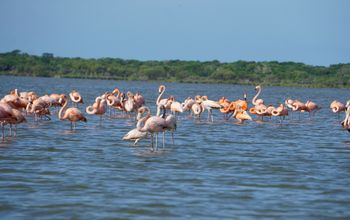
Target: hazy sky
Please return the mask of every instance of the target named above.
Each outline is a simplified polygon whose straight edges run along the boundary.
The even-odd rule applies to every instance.
[[[172,59],[191,60],[218,60],[226,62],[241,60],[268,61],[274,60],[281,61],[293,61],[316,65],[326,65],[338,63],[350,63],[350,0],[244,0],[238,1],[230,0],[110,0],[0,0],[0,52],[7,52],[16,49],[32,54],[40,55],[45,52],[50,52],[57,56],[93,58],[106,57],[115,57],[127,59],[152,60],[168,60]]]

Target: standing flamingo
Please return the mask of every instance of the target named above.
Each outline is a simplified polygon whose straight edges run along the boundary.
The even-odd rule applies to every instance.
[[[176,115],[178,113],[183,113],[184,110],[181,103],[177,101],[176,102],[174,97],[171,97],[171,100],[170,109],[172,113],[172,114]]]
[[[267,107],[266,106],[263,99],[257,99],[260,94],[262,90],[261,86],[259,85],[255,87],[256,94],[253,98],[252,101],[252,105],[253,103],[254,107],[250,108],[249,112],[253,114],[255,114],[259,116],[263,119],[263,115],[264,117],[266,114]]]
[[[74,130],[76,127],[76,122],[79,121],[87,122],[87,120],[86,118],[81,112],[78,108],[73,107],[67,108],[68,103],[68,99],[65,99],[63,102],[64,103],[60,110],[58,114],[58,118],[61,120],[69,120],[71,125],[71,131],[72,129],[72,125],[74,122]],[[62,102],[63,101],[61,99],[60,102]]]
[[[5,138],[4,131],[4,126],[9,123],[15,121],[17,119],[15,115],[12,110],[13,108],[6,103],[4,102],[0,102],[0,123],[2,130],[2,141],[4,141],[4,136]]]
[[[330,105],[330,107],[332,111],[332,112],[337,113],[338,113],[338,120],[340,116],[340,112],[342,112],[346,110],[346,108],[344,104],[337,100],[334,100]]]
[[[305,104],[306,107],[306,111],[309,112],[309,116],[311,116],[311,114],[315,114],[317,111],[321,109],[322,108],[318,106],[315,102],[308,100]]]
[[[233,114],[232,117],[237,119],[240,123],[242,123],[246,120],[252,120],[251,116],[248,114],[246,110],[244,110],[240,107],[239,107],[235,109]]]
[[[155,115],[160,116],[161,110],[162,108],[169,109],[170,109],[171,101],[168,97],[168,99],[162,99],[162,95],[163,95],[166,89],[167,88],[163,85],[160,85],[159,88],[159,96],[158,96],[156,101],[157,109],[157,114]]]
[[[105,99],[101,97],[97,97],[95,100],[95,103],[91,106],[86,107],[86,111],[89,115],[90,114],[100,115],[100,126],[102,122],[102,117],[104,113],[105,115],[106,109],[106,99]]]
[[[145,116],[139,120],[138,120],[136,128],[141,132],[149,132],[151,135],[151,147],[153,151],[154,149],[153,138],[154,134],[158,135],[159,132],[164,132],[166,127],[166,123],[164,118],[157,116],[151,116],[149,108],[144,106],[145,107],[141,107],[138,111],[139,114],[144,114],[142,113],[147,112],[146,116]],[[156,150],[158,146],[156,141]],[[165,143],[163,141],[163,147]]]
[[[212,109],[220,109],[222,106],[216,102],[211,100],[209,100],[207,96],[203,96],[199,99],[201,99],[201,104],[205,110],[206,109],[208,112],[208,120],[209,122],[211,118],[212,123],[213,121]]]

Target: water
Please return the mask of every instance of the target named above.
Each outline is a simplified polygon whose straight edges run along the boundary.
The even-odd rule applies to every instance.
[[[241,125],[232,121],[224,121],[219,113],[215,112],[213,123],[192,120],[185,115],[180,116],[175,137],[175,145],[171,146],[170,135],[166,135],[167,147],[156,152],[150,152],[149,140],[143,140],[136,146],[121,140],[122,136],[136,125],[132,119],[104,119],[100,127],[98,117],[88,115],[88,124],[78,123],[76,131],[71,132],[69,122],[58,120],[54,114],[51,121],[34,122],[30,117],[28,122],[19,126],[18,136],[0,143],[0,219],[26,219],[30,218],[51,219],[194,219],[243,219],[247,218],[286,219],[350,219],[350,133],[342,129],[337,116],[330,112],[328,105],[334,99],[344,101],[350,98],[348,89],[310,89],[275,87],[263,88],[262,97],[266,103],[276,104],[288,97],[304,100],[311,99],[324,108],[310,120],[306,115],[294,114],[293,118],[282,123],[276,120],[269,120],[263,123],[251,122]],[[16,77],[0,76],[0,96],[4,95],[14,88],[22,90],[33,90],[42,96],[46,93],[66,93],[76,88],[83,96],[86,104],[91,104],[96,96],[117,87],[123,91],[141,91],[153,113],[159,82],[135,82],[92,80]],[[241,98],[244,90],[250,99],[254,94],[254,86],[191,84],[167,83],[166,96],[174,95],[180,100],[199,94],[206,94],[213,100],[225,95],[231,100]]]

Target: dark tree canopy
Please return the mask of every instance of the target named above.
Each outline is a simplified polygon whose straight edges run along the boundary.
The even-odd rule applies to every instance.
[[[350,63],[344,64],[336,64],[328,67],[307,65],[302,63],[272,61],[268,62],[240,61],[229,63],[222,63],[216,60],[203,62],[197,61],[184,61],[178,60],[152,61],[125,60],[117,58],[110,58],[90,59],[76,58],[56,57],[51,53],[44,53],[40,56],[31,55],[23,53],[19,50],[15,50],[7,53],[0,53],[0,74],[23,76],[67,77],[82,78],[92,78],[126,80],[158,80],[174,82],[217,83],[250,84],[258,84],[282,86],[325,87],[350,87]]]

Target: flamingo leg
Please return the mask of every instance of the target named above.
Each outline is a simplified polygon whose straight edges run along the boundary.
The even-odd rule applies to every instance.
[[[3,123],[1,123],[2,131],[2,141],[4,141],[4,127]]]
[[[9,131],[10,131],[9,135],[12,136],[12,124],[10,124],[10,128]]]
[[[156,133],[156,148],[155,148],[157,152],[158,148],[158,133]]]
[[[174,132],[173,131],[171,132],[172,138],[172,143],[174,146]]]
[[[72,131],[72,122],[70,122],[70,127]]]
[[[154,136],[152,132],[151,134],[151,147],[153,152],[154,150],[154,144],[153,141],[154,143],[153,136]]]
[[[17,134],[17,124],[15,124],[14,133],[15,138]]]
[[[165,147],[165,130],[163,133],[163,150]]]

